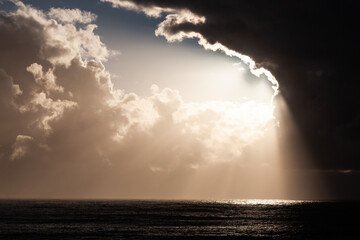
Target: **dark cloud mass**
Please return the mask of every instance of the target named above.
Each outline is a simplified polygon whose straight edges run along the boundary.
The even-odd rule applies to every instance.
[[[105,0],[116,4],[120,2],[136,3],[137,9],[132,6],[121,6],[126,8],[151,12],[155,6],[165,9],[183,9],[187,9],[195,14],[206,18],[205,23],[197,24],[187,21],[180,22],[176,24],[168,24],[165,30],[167,35],[175,35],[181,32],[198,32],[211,44],[218,42],[240,53],[250,56],[259,64],[269,69],[280,83],[280,90],[291,111],[306,145],[315,159],[317,166],[321,168],[338,169],[360,169],[360,118],[359,83],[357,74],[360,36],[358,29],[359,8],[356,1],[236,1],[232,0],[216,1],[202,1],[198,0],[184,1],[155,1],[141,0],[127,1]],[[283,135],[288,135],[284,130]]]

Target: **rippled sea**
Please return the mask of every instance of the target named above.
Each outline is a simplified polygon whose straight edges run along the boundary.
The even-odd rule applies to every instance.
[[[359,235],[360,223],[360,202],[319,202],[268,200],[240,200],[218,201],[150,201],[129,200],[109,201],[93,200],[89,201],[81,200],[0,200],[0,239],[340,239],[360,239]]]

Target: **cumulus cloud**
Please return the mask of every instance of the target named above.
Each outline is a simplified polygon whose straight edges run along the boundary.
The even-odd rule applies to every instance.
[[[42,66],[36,63],[34,63],[27,67],[27,71],[33,74],[35,82],[39,85],[43,85],[43,88],[47,91],[56,91],[63,92],[63,87],[58,86],[55,81],[55,77],[53,73],[52,69],[50,69],[45,73],[44,74]]]
[[[88,174],[97,175],[109,166],[118,166],[119,170],[125,165],[141,166],[155,172],[168,171],[181,168],[195,169],[205,165],[236,161],[241,161],[241,156],[245,147],[263,136],[274,123],[272,103],[262,104],[254,102],[212,102],[200,103],[184,102],[179,92],[168,88],[161,89],[153,84],[151,88],[152,94],[148,97],[140,97],[134,93],[127,93],[114,87],[109,74],[103,64],[111,54],[94,31],[97,26],[90,22],[96,18],[87,12],[57,9],[53,9],[48,12],[37,10],[18,1],[14,1],[18,7],[14,12],[0,14],[1,53],[0,60],[0,148],[0,164],[10,161],[16,164],[21,162],[32,163],[36,169],[53,168],[66,169],[82,176],[78,171],[84,171]],[[199,25],[204,19],[180,10],[178,21],[189,21]],[[16,165],[7,165],[10,170]]]
[[[172,149],[182,149],[181,144],[191,139],[197,147],[196,152],[200,154],[194,161],[229,161],[240,157],[242,148],[260,136],[265,131],[272,119],[272,105],[260,104],[252,102],[241,103],[221,102],[197,103],[184,103],[178,91],[166,88],[162,89],[152,85],[152,97],[142,98],[133,93],[127,93],[114,89],[110,76],[101,62],[109,56],[109,51],[93,31],[96,26],[90,23],[82,28],[69,23],[79,21],[86,22],[81,19],[89,14],[76,11],[77,15],[72,15],[72,21],[60,22],[54,19],[55,10],[45,13],[18,2],[19,8],[14,12],[2,16],[1,29],[7,41],[15,41],[18,36],[25,36],[29,40],[26,46],[12,48],[8,56],[1,61],[2,71],[8,88],[12,88],[12,112],[16,115],[29,117],[13,128],[15,136],[22,136],[18,129],[23,129],[38,144],[48,144],[47,140],[58,134],[64,137],[68,134],[75,134],[76,128],[70,120],[76,119],[93,130],[80,134],[89,139],[102,156],[106,155],[109,149],[119,144],[126,145],[126,141],[133,134],[140,136],[147,135],[153,140],[147,144],[162,145],[159,134],[171,132]],[[182,21],[193,21],[194,23],[203,21],[184,13]],[[183,151],[174,151],[173,157],[182,157]],[[25,61],[21,62],[9,55],[21,56]],[[50,148],[63,148],[61,144]],[[57,10],[59,14],[68,12]],[[101,134],[100,138],[91,134]],[[191,154],[192,149],[185,151]],[[25,51],[33,48],[33,52]],[[4,142],[12,138],[4,138]],[[13,29],[8,26],[18,26]],[[77,141],[76,136],[73,141]]]
[[[91,12],[83,11],[79,9],[67,9],[55,8],[51,8],[48,14],[48,16],[59,21],[63,23],[76,23],[76,22],[85,24],[90,23],[96,20],[97,16]]]

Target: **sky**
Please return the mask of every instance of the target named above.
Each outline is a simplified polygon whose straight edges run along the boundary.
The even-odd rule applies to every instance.
[[[358,199],[360,178],[359,103],[356,73],[359,34],[355,30],[356,10],[352,1],[337,3],[303,1],[271,3],[267,1],[244,2],[234,1],[179,1],[106,0],[76,1],[4,0],[0,2],[0,124],[0,198],[140,198],[163,199],[219,199],[242,198],[313,199]]]

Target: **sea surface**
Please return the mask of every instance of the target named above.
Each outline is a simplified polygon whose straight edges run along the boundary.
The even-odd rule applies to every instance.
[[[360,202],[321,202],[270,200],[235,200],[213,201],[197,201],[105,200],[0,200],[0,239],[126,239],[340,239],[360,239]]]

